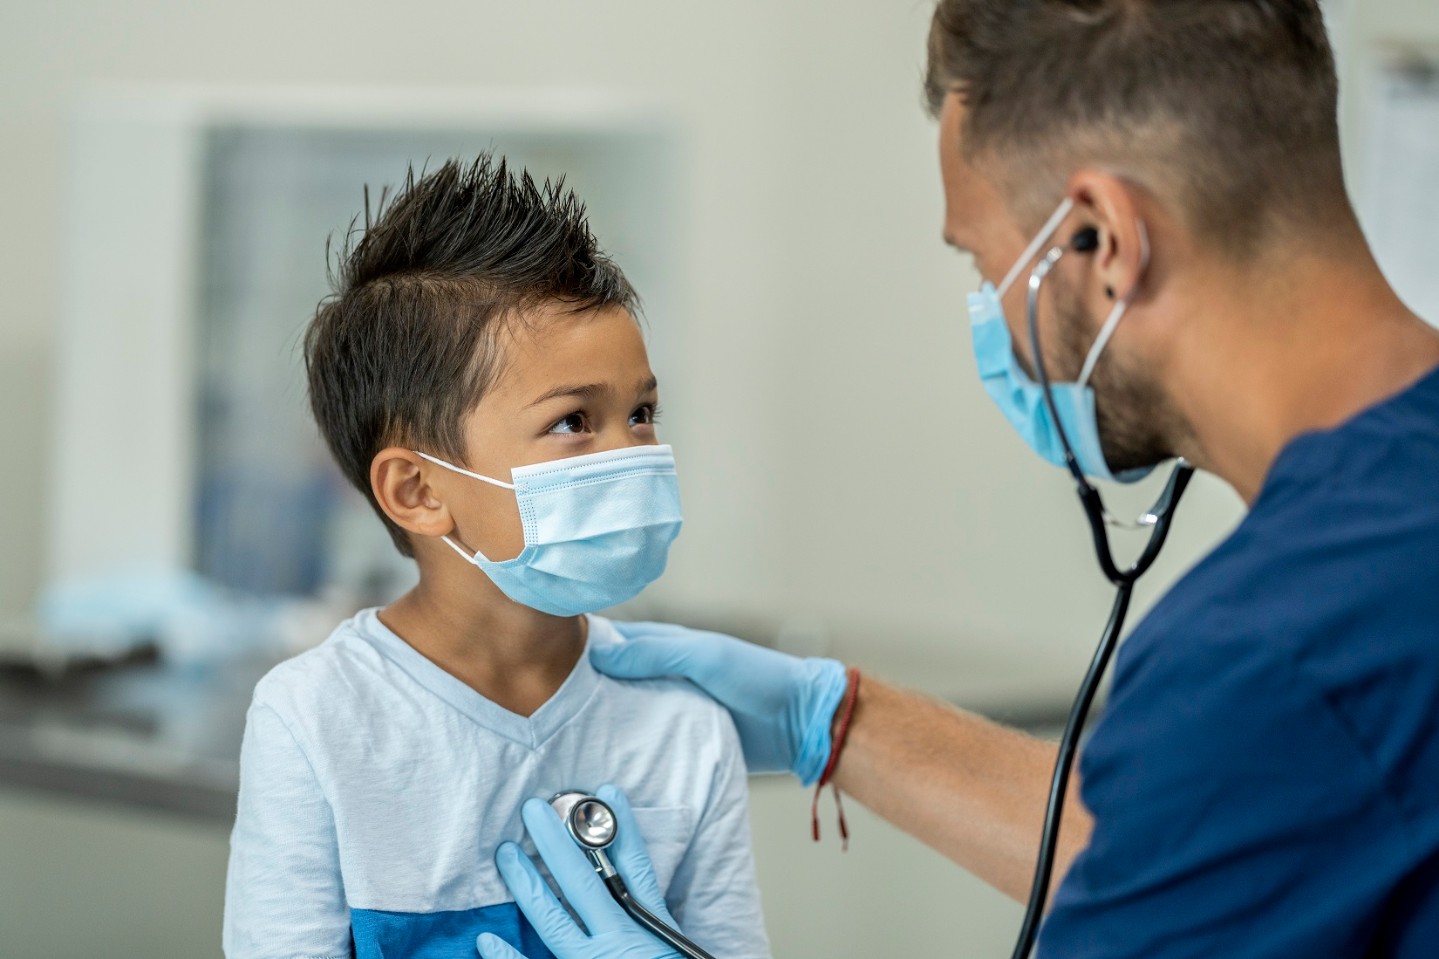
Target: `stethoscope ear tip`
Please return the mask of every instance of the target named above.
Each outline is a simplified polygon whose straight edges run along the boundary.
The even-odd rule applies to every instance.
[[[1086,227],[1075,233],[1070,242],[1069,246],[1074,252],[1085,253],[1092,252],[1098,249],[1099,243],[1099,235],[1097,229],[1090,227]]]

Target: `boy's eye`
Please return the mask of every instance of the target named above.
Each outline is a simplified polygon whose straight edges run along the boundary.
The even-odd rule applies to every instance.
[[[586,432],[588,428],[587,420],[583,412],[576,412],[564,417],[551,426],[548,432],[562,434]]]

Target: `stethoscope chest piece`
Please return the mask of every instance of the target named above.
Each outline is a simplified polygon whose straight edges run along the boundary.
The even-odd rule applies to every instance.
[[[608,804],[596,797],[577,791],[566,791],[558,794],[550,800],[550,804],[562,818],[571,837],[582,847],[588,850],[603,850],[614,842],[617,829],[615,814]]]
[[[565,824],[566,830],[583,852],[617,902],[628,914],[660,940],[690,959],[714,959],[707,952],[639,903],[629,891],[605,851],[616,840],[618,824],[614,810],[603,800],[582,791],[568,790],[554,795],[548,802]]]

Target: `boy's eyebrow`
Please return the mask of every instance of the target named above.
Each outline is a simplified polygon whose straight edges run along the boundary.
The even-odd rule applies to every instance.
[[[548,391],[533,401],[529,406],[534,407],[557,398],[573,396],[588,398],[608,391],[608,387],[601,384],[587,384],[583,385],[562,385]]]
[[[584,385],[563,385],[546,392],[531,403],[529,407],[537,406],[554,399],[565,397],[575,397],[588,398],[611,391],[609,387],[603,384],[586,384]],[[639,392],[643,394],[656,391],[658,387],[658,382],[656,377],[652,375],[640,385]]]

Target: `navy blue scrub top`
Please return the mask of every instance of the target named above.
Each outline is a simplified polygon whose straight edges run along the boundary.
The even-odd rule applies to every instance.
[[[1299,436],[1281,452],[1248,516],[1227,540],[1180,581],[1135,630],[1117,655],[1111,701],[1081,757],[1082,797],[1097,820],[1092,840],[1063,880],[1040,938],[1040,959],[1315,957],[1439,958],[1439,370],[1333,430]]]

